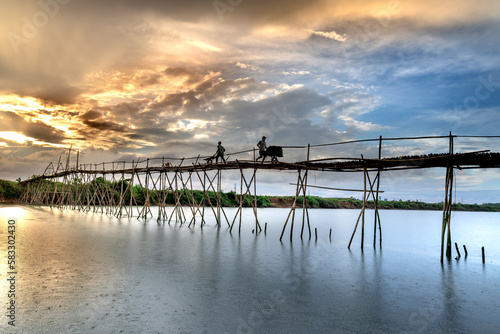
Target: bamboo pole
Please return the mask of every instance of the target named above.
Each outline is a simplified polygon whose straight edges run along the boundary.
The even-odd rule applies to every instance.
[[[239,228],[238,233],[241,233],[242,219],[242,207],[244,199],[243,198],[243,179],[242,174],[243,176],[243,171],[240,167],[240,205],[238,210],[240,211],[239,214]],[[254,161],[255,159],[255,147],[254,149]]]
[[[169,172],[165,170],[164,171],[160,173],[161,177],[161,181],[162,183],[160,187],[161,190],[160,195],[159,208],[160,206],[160,213],[161,213],[159,217],[163,222],[167,220],[168,216],[166,208],[166,204],[169,192],[169,187],[167,173]]]
[[[152,172],[150,176],[150,181],[152,186],[151,189],[151,193],[149,202],[151,205],[153,200],[152,198],[152,194],[156,192],[157,196],[156,200],[159,208],[158,210],[157,223],[160,219],[161,215],[161,207],[160,198],[161,194],[162,176],[162,172],[160,171],[157,178],[155,179]],[[152,210],[151,213],[152,215]]]
[[[290,210],[282,230],[282,232],[279,240],[281,241],[287,225],[291,214],[295,212],[295,208],[298,196],[299,196],[300,190],[299,184],[301,181],[300,173],[300,169],[298,169],[298,179],[296,191],[294,199],[291,210]],[[292,240],[293,224],[293,217],[292,220],[290,235],[290,240]]]
[[[301,175],[301,170],[299,170],[298,173],[298,183],[297,181],[298,186],[296,196],[293,203],[292,210],[292,218],[290,228],[290,242],[292,241],[293,231],[294,225],[295,213],[298,196],[300,193],[302,180]]]
[[[206,193],[205,186],[205,181],[203,181],[202,183],[201,178],[199,178],[201,184],[203,188],[203,195],[200,201],[196,205],[196,209],[195,214],[197,211],[200,215],[202,220],[201,224],[201,228],[205,222],[204,218],[205,200],[205,191]],[[193,192],[193,190],[192,179],[191,180],[191,189]],[[193,198],[193,202],[195,202],[194,197]],[[202,209],[199,208],[202,207]]]
[[[257,209],[257,203],[256,184],[256,180],[257,168],[254,168],[253,175],[251,182],[252,182],[253,179],[254,188],[253,201],[253,210],[255,218],[256,227],[255,228],[256,232],[258,231],[256,230],[262,231],[262,229],[260,225],[258,220]],[[248,185],[248,189],[250,189],[250,187],[251,183]],[[246,183],[246,179],[244,178],[245,183]]]
[[[361,238],[361,250],[363,250],[364,246],[364,235],[365,217],[365,211],[367,199],[367,189],[366,185],[367,181],[367,171],[365,167],[364,169],[364,187],[363,200],[362,215],[362,219]]]
[[[362,208],[359,215],[349,242],[348,249],[350,249],[351,244],[355,234],[360,221],[361,220],[361,248],[363,251],[364,245],[364,230],[365,216],[365,212],[367,201],[368,198],[371,193],[373,197],[373,185],[369,178],[369,175],[367,170],[365,166],[363,176],[364,174],[364,186],[363,201]],[[370,191],[367,191],[367,181],[370,185]]]
[[[303,238],[303,233],[305,222],[305,218],[307,210],[307,194],[306,190],[307,184],[308,170],[306,169],[304,177],[302,181],[301,187],[303,196],[302,211],[302,225],[300,237]],[[308,144],[307,149],[307,161],[309,161],[310,157],[310,144]],[[311,239],[311,227],[310,229],[309,218],[308,220],[309,239]]]
[[[441,263],[443,263],[444,248],[444,244],[445,234],[447,235],[446,246],[446,256],[449,261],[451,258],[451,229],[450,225],[451,219],[452,192],[453,188],[453,137],[450,131],[449,140],[449,152],[450,156],[448,160],[446,171],[445,182],[445,200],[443,206],[443,220],[442,224],[441,247]]]
[[[457,258],[458,260],[461,256],[457,243],[455,241],[455,247],[458,255]]]
[[[362,189],[352,189],[340,188],[336,188],[320,186],[310,185],[308,184],[307,186],[309,187],[322,189],[333,190],[341,191],[360,192],[364,192],[364,190]],[[299,184],[295,183],[290,183],[288,184],[297,186]],[[377,191],[373,190],[373,192],[384,193],[384,191]]]
[[[199,207],[197,203],[196,202],[194,195],[194,191],[192,177],[192,173],[194,172],[189,172],[190,187],[192,200],[193,206],[197,207],[196,208],[193,215],[193,223],[197,222],[196,221],[196,213],[199,212]],[[199,159],[199,156],[198,157]]]
[[[221,172],[220,168],[221,167],[217,166],[216,173],[212,179],[208,178],[209,183],[207,191],[212,190],[216,196],[217,212],[214,211],[214,215],[216,215],[217,223],[220,227],[221,221],[221,217],[220,213],[221,211],[225,218],[228,225],[229,226],[230,226],[229,221],[221,204],[221,199],[219,180],[219,176]],[[213,183],[214,183],[217,178],[217,185],[218,189],[215,188]],[[207,198],[208,196],[208,192],[207,193]]]
[[[257,182],[256,177],[257,173],[257,169],[255,167],[254,171],[254,175],[253,182],[254,186],[253,207],[255,218],[256,225],[255,228],[256,233],[257,231],[257,230],[261,231],[263,229],[261,229],[258,221],[257,212],[257,206],[258,208],[257,201]]]
[[[162,204],[163,196],[164,180],[163,176],[166,172],[165,171],[165,160],[163,155],[162,158],[162,163],[161,165],[163,169],[159,174],[159,189],[157,190],[158,198],[158,213],[157,222],[158,222],[162,219],[164,207]]]
[[[180,197],[178,185],[178,176],[179,172],[177,170],[174,172],[174,176],[172,180],[171,185],[170,187],[175,186],[175,189],[173,189],[173,196],[175,200],[175,206],[168,220],[169,224],[174,214],[175,214],[177,222],[178,220],[181,224],[186,220],[185,215],[180,202]]]
[[[361,218],[362,212],[362,210],[358,216],[355,226],[354,230],[351,236],[350,241],[348,245],[348,248],[349,250],[354,237],[356,231],[360,220]]]
[[[451,218],[453,189],[454,177],[453,162],[452,160],[450,167],[450,171],[449,175],[450,179],[449,195],[448,206],[448,214],[447,235],[447,255],[448,259],[451,259],[451,250],[452,246],[451,233]],[[450,131],[450,153],[453,154],[453,138]]]
[[[56,195],[57,189],[57,185],[55,182],[54,186],[54,190],[52,200],[50,202],[51,204],[55,202]],[[61,159],[61,156],[59,156],[58,167]]]
[[[256,226],[255,231],[263,231],[258,221],[257,210],[256,204],[257,205],[255,198],[251,191],[252,183],[254,184],[254,190],[255,188],[255,183],[256,173],[257,169],[255,167],[252,176],[248,183],[241,168],[240,169],[240,173],[242,182],[244,182],[246,187],[246,191],[241,195],[240,200],[240,205],[236,212],[235,216],[231,224],[231,231],[234,223],[239,213],[240,221],[240,230],[241,228],[241,219],[242,209],[243,203],[247,196],[250,197],[250,202],[252,206],[253,211],[256,222]],[[242,183],[241,186],[242,189]]]
[[[375,214],[374,223],[374,234],[373,247],[376,248],[376,243],[377,225],[378,223],[379,233],[379,247],[381,250],[382,246],[382,233],[381,226],[380,217],[378,209],[379,193],[380,185],[381,171],[381,167],[379,166],[377,173],[376,179],[377,179],[376,193],[374,201],[374,211],[375,209],[374,216]],[[379,141],[378,159],[381,160],[382,144],[382,136],[380,136]]]
[[[220,228],[221,225],[221,207],[222,203],[221,198],[221,171],[219,168],[216,173],[217,181],[216,199],[217,207],[217,223]]]
[[[148,187],[149,181],[149,172],[146,172],[145,175],[144,187],[143,185],[140,176],[138,176],[138,182],[144,197],[144,203],[142,207],[143,208],[139,210],[138,219],[142,218],[147,219],[148,215],[149,214],[153,215],[152,214],[149,203],[149,185]]]
[[[207,200],[212,211],[215,217],[216,217],[216,212],[214,208],[213,207],[212,203],[208,194],[208,191],[206,182],[207,178],[210,183],[210,178],[208,177],[206,169],[203,169],[204,176],[202,180],[197,169],[195,171],[197,175],[200,182],[203,186],[204,197],[202,199],[203,204],[205,199]],[[203,207],[203,214],[204,216],[204,211],[205,205]],[[203,221],[202,224],[203,226]]]
[[[243,172],[241,166],[239,166],[240,176],[240,189],[239,202],[239,206],[237,210],[234,218],[231,224],[230,229],[230,233],[232,233],[233,226],[237,217],[239,217],[239,226],[238,233],[241,233],[242,217],[243,196]]]
[[[194,220],[195,222],[196,210],[196,205],[193,193],[192,186],[192,172],[188,172],[188,177],[185,182],[182,177],[182,173],[178,174],[180,175],[180,179],[182,186],[182,194],[184,194],[187,200],[192,216],[191,220],[188,226],[189,227]],[[190,184],[191,185],[191,189],[187,186]]]

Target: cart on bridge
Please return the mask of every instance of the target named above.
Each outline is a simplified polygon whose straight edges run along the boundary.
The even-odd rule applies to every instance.
[[[281,146],[269,146],[266,151],[266,156],[270,156],[272,162],[278,162],[278,157],[283,157],[283,150]]]

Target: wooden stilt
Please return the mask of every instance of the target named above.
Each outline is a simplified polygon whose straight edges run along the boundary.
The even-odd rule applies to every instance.
[[[248,183],[246,179],[242,168],[240,168],[241,186],[242,186],[244,181],[246,187],[246,191],[244,193],[242,192],[240,199],[240,204],[237,210],[233,220],[230,226],[230,231],[232,231],[233,226],[236,219],[239,214],[240,220],[240,229],[241,227],[241,218],[243,203],[247,196],[250,198],[250,202],[252,206],[253,211],[256,223],[256,227],[255,230],[260,232],[262,229],[260,225],[258,220],[257,209],[257,204],[255,190],[255,182],[257,169],[254,169],[252,176]],[[254,195],[251,191],[252,183],[254,186]]]
[[[455,241],[455,245],[457,253],[457,258],[458,260],[461,256],[457,243]]]
[[[217,221],[217,214],[210,199],[210,197],[208,193],[209,189],[207,185],[207,179],[212,185],[212,182],[208,176],[207,173],[206,169],[203,169],[203,180],[201,177],[197,169],[195,171],[203,187],[204,196],[202,199],[202,203],[206,199]],[[204,212],[204,206],[203,208],[203,214]],[[202,226],[203,224],[205,222],[202,222]]]
[[[375,199],[375,191],[373,188],[378,177],[372,182],[371,182],[368,171],[366,167],[364,167],[363,170],[364,185],[363,196],[363,201],[362,208],[359,215],[354,228],[348,247],[350,249],[351,244],[357,229],[359,223],[361,220],[361,248],[363,251],[364,245],[364,234],[365,216],[365,212],[369,196],[371,195]],[[367,185],[369,185],[369,191],[367,186]]]
[[[379,195],[380,185],[381,171],[382,169],[380,164],[382,148],[382,135],[379,138],[379,150],[378,152],[379,166],[377,170],[376,182],[377,182],[375,195],[374,202],[374,232],[373,247],[376,248],[376,243],[377,225],[379,230],[379,248],[382,249],[382,237],[381,222],[379,213],[378,208]],[[372,189],[371,185],[370,186]]]
[[[367,171],[365,166],[364,170],[363,175],[364,173],[364,187],[363,200],[362,215],[362,219],[361,238],[361,248],[363,251],[364,245],[364,235],[365,217],[365,213],[367,198],[367,189],[366,185],[367,177]]]
[[[291,214],[292,216],[292,221],[290,231],[290,240],[292,240],[293,230],[293,219],[294,217],[297,200],[299,196],[301,189],[302,178],[301,177],[301,169],[298,169],[298,179],[296,191],[294,199],[291,210],[290,210],[284,225],[282,231],[280,238],[280,242],[281,241]]]
[[[361,211],[356,222],[354,230],[351,236],[350,241],[348,245],[348,249],[350,249],[351,244],[358,226],[360,219],[361,219],[362,211]]]
[[[221,205],[222,207],[221,198],[221,171],[219,168],[216,173],[217,181],[216,199],[217,207],[217,219],[218,225],[220,228],[221,224]]]
[[[306,191],[308,174],[308,170],[306,169],[301,183],[302,197],[303,195],[302,212],[303,216],[302,217],[302,223],[301,234],[300,236],[302,240],[305,222],[305,218],[307,213],[307,219],[309,235],[309,241],[311,238],[311,230],[307,206],[307,193]],[[310,155],[310,144],[308,144],[307,151],[307,161],[309,161]]]
[[[445,184],[445,200],[443,206],[443,220],[442,224],[441,247],[441,263],[443,263],[444,247],[444,243],[445,235],[446,233],[446,256],[449,261],[451,258],[451,229],[450,225],[451,221],[452,194],[453,188],[453,167],[454,163],[453,158],[453,137],[450,131],[449,140],[449,152],[450,156],[448,159],[448,164],[446,169]]]

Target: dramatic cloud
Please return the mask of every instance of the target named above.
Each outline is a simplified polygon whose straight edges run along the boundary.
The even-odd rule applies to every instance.
[[[372,137],[459,133],[468,134],[496,134],[499,127],[498,108],[500,104],[500,68],[498,34],[500,23],[500,3],[496,1],[473,2],[464,0],[426,1],[341,0],[287,1],[195,1],[75,0],[1,1],[0,30],[3,34],[0,45],[0,161],[4,164],[17,162],[22,167],[16,170],[24,176],[36,173],[21,161],[27,157],[41,166],[58,158],[69,147],[80,150],[83,159],[94,162],[140,156],[192,156],[212,154],[217,141],[222,140],[230,151],[249,150],[264,133],[269,141],[281,145],[308,145]],[[377,154],[377,148],[364,144],[345,148],[313,150],[315,156]],[[386,146],[387,155],[443,149],[435,143],[423,145]],[[492,139],[478,144],[500,151],[496,141]],[[287,159],[303,159],[300,153],[289,149]],[[458,147],[474,149],[474,143],[468,143]]]
[[[64,132],[39,121],[33,122],[28,121],[12,112],[0,112],[0,131],[9,131],[18,132],[24,135],[24,136],[33,138],[41,142],[54,143],[61,143],[65,137]]]

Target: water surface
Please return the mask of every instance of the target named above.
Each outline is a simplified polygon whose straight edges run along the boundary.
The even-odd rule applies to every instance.
[[[500,213],[454,213],[452,220],[452,238],[461,246],[462,258],[440,265],[440,243],[441,213],[426,211],[382,211],[383,249],[373,248],[373,212],[367,211],[364,251],[360,250],[360,232],[356,234],[350,251],[347,247],[359,210],[309,210],[312,235],[310,241],[307,226],[300,240],[302,213],[297,212],[292,243],[287,228],[282,243],[278,240],[289,209],[259,209],[258,215],[262,229],[267,221],[267,233],[254,233],[256,228],[251,209],[243,211],[241,234],[237,232],[238,219],[231,235],[226,220],[219,229],[211,217],[202,229],[199,218],[194,226],[172,222],[158,224],[156,219],[117,218],[100,214],[65,211],[46,207],[0,206],[0,253],[7,254],[7,219],[13,217],[16,221],[16,327],[9,326],[7,317],[0,318],[0,329],[15,333],[494,333],[500,332],[500,320],[497,315],[500,304]],[[0,300],[7,306],[7,262],[5,254],[0,261]],[[486,248],[486,264],[481,261],[481,246]],[[235,209],[224,209],[231,223]],[[463,243],[470,253],[464,261]],[[315,227],[318,231],[317,241],[314,232]]]

